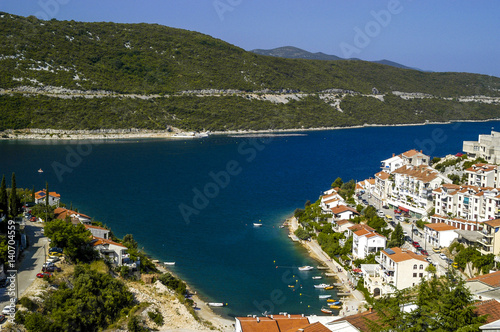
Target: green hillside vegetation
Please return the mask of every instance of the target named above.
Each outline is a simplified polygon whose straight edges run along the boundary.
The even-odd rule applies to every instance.
[[[499,105],[479,103],[464,103],[443,99],[471,95],[500,96],[500,78],[467,73],[430,73],[398,68],[362,61],[329,61],[280,58],[255,54],[204,34],[152,24],[89,23],[70,21],[42,21],[32,16],[22,17],[0,12],[0,89],[8,90],[28,86],[39,88],[54,87],[95,92],[103,90],[121,94],[157,94],[161,97],[143,99],[126,96],[87,98],[75,96],[65,99],[52,96],[47,93],[33,94],[17,91],[0,95],[0,130],[32,128],[73,129],[121,129],[125,128],[162,129],[172,126],[188,130],[209,130],[252,129],[257,130],[323,127],[340,127],[368,124],[401,124],[434,121],[499,118]],[[309,93],[309,96],[286,104],[245,98],[245,95],[217,94],[201,97],[190,94],[180,95],[180,91],[190,91],[199,89],[239,90],[247,92],[272,91],[289,91]],[[326,89],[344,89],[366,94],[372,93],[373,86],[385,95],[383,102],[375,98],[358,95],[346,96],[341,103],[342,112],[326,103],[317,93]],[[437,98],[405,100],[390,93],[391,91],[417,92],[431,94]],[[75,93],[60,90],[59,95]]]

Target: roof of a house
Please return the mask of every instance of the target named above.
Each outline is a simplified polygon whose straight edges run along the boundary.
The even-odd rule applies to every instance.
[[[98,229],[102,230],[109,231],[108,229],[98,226],[90,225],[85,225],[83,226],[87,229]]]
[[[357,328],[359,330],[364,332],[365,331],[370,331],[372,330],[369,325],[369,321],[378,322],[379,318],[376,312],[370,312],[368,311],[361,313],[345,317],[334,322],[339,322],[346,321]]]
[[[355,232],[361,229],[365,229],[369,231],[374,231],[375,229],[365,224],[356,224],[348,228],[350,230],[353,232]]]
[[[324,331],[324,325],[320,324],[322,326],[316,325],[319,323],[310,324],[308,318],[301,315],[273,315],[275,316],[259,317],[235,317],[240,321],[241,327],[243,332],[292,332],[297,331],[300,329],[311,332],[316,332],[329,331],[328,329]]]
[[[348,223],[350,223],[352,222],[346,219],[340,219],[342,220],[337,220],[336,223],[338,226],[341,226]]]
[[[496,321],[500,319],[500,302],[494,299],[490,300],[488,300],[479,302],[474,304],[475,308],[474,312],[478,315],[480,316],[484,315],[488,315],[485,324],[490,323],[494,321]]]
[[[358,215],[359,215],[359,212],[358,212],[354,209],[348,206],[342,205],[340,205],[331,209],[333,214],[336,214],[345,212],[350,211]]]
[[[42,190],[35,193],[35,198],[37,199],[41,199],[45,197],[46,197],[46,193],[45,189]],[[60,198],[60,194],[58,194],[55,192],[49,192],[49,196],[55,197],[56,198]]]
[[[99,237],[95,237],[94,235],[92,243],[93,246],[109,244],[122,247],[124,248],[128,248],[127,247],[121,244],[108,239],[104,239]]]
[[[381,171],[381,172],[376,173],[375,176],[381,179],[381,180],[385,180],[389,178],[391,176],[386,172]]]
[[[88,216],[75,211],[64,208],[57,208],[54,210],[54,214],[56,219],[61,219],[63,220],[67,218],[65,217],[71,217],[69,216],[75,215],[90,219],[92,219]]]
[[[492,227],[496,227],[500,226],[500,219],[495,219],[493,220],[489,220],[484,222],[484,224],[486,224]]]
[[[453,226],[449,225],[445,223],[431,223],[429,224],[425,224],[425,228],[426,227],[438,232],[445,231],[456,230],[457,228]]]
[[[496,271],[496,272],[491,273],[471,278],[466,281],[468,282],[473,282],[478,281],[493,287],[500,287],[500,271]]]
[[[426,165],[412,166],[403,165],[403,166],[395,170],[393,173],[405,175],[412,177],[425,183],[429,182],[439,177],[439,172],[433,169]]]
[[[415,254],[415,253],[409,250],[404,250],[398,247],[393,247],[395,248],[390,248],[394,254],[389,254],[386,249],[382,250],[381,253],[385,254],[387,257],[395,262],[400,262],[412,259],[415,259],[428,263],[423,256]]]

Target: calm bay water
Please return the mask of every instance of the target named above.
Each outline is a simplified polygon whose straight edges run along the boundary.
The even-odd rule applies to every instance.
[[[226,315],[260,314],[265,311],[316,314],[324,303],[318,297],[323,291],[314,290],[312,277],[319,271],[299,272],[295,267],[303,265],[317,265],[300,246],[289,241],[286,230],[277,228],[297,207],[302,207],[307,199],[314,201],[337,178],[361,180],[374,175],[379,169],[380,161],[400,152],[415,148],[435,157],[462,151],[462,140],[477,140],[478,134],[489,134],[492,127],[500,128],[500,121],[490,122],[398,127],[373,127],[354,129],[303,132],[304,136],[286,136],[263,140],[239,137],[215,136],[198,140],[131,140],[83,143],[68,141],[33,142],[25,141],[0,141],[0,172],[9,179],[12,172],[16,172],[17,186],[41,189],[49,182],[50,190],[58,192],[69,206],[70,202],[82,212],[108,225],[119,238],[131,232],[145,251],[162,261],[176,261],[176,266],[171,269],[185,280],[207,300],[230,303],[220,313]],[[260,220],[264,227],[256,228],[251,224]],[[45,172],[40,174],[36,171],[40,168]]]

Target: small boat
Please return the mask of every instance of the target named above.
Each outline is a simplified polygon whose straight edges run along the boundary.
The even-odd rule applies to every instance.
[[[165,265],[175,265],[175,262],[164,262]]]
[[[348,292],[341,292],[337,293],[337,295],[342,296],[347,296],[351,294],[350,291],[346,291]]]
[[[317,279],[315,280],[319,279],[323,279],[322,278],[321,276],[313,276],[312,279]]]
[[[323,283],[322,284],[314,285],[315,288],[320,289],[324,289],[331,286],[331,285]]]
[[[43,173],[43,170],[40,168],[38,171],[38,173]]]
[[[298,270],[301,271],[308,271],[314,269],[314,267],[310,266],[301,266],[303,267],[299,267]]]
[[[317,266],[317,269],[320,270],[325,270],[329,269],[329,267],[321,266]]]
[[[294,288],[296,286],[292,285],[288,285],[289,288]]]
[[[330,309],[326,308],[321,308],[321,312],[328,314],[332,314],[334,312]]]
[[[284,225],[280,225],[279,228],[284,228],[285,226]]]
[[[327,302],[331,302],[333,305],[336,301],[337,302],[339,301],[335,299],[327,299]]]
[[[325,276],[334,276],[337,274],[333,273],[325,273]]]
[[[218,303],[211,302],[207,303],[208,306],[215,307],[222,307],[227,306],[227,303]]]
[[[329,307],[332,309],[340,309],[343,307],[339,305],[330,305]]]
[[[341,305],[341,301],[333,299],[328,299],[327,302],[329,302],[329,305]]]
[[[253,223],[253,226],[258,227],[260,227],[264,224],[260,223]]]
[[[319,298],[322,299],[326,299],[331,297],[331,295],[319,295]]]
[[[324,288],[326,290],[330,290],[334,289],[334,286],[330,286],[332,285],[329,286]]]

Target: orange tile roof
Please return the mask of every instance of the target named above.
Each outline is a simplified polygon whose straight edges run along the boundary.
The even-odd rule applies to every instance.
[[[290,317],[281,315],[274,315],[273,318],[277,323],[280,331],[295,331],[308,325],[309,325],[309,321],[308,321],[307,317],[302,317],[302,315],[290,315]]]
[[[361,229],[352,233],[354,234],[359,237],[359,236],[363,236],[372,233],[370,232],[365,229]]]
[[[339,200],[338,198],[332,198],[334,199],[330,199],[323,202],[324,204],[328,204],[336,201],[340,201]]]
[[[242,332],[280,332],[276,321],[266,317],[259,317],[259,319],[251,317],[236,317],[240,321]]]
[[[375,232],[374,232],[372,233],[371,233],[365,236],[368,238],[370,238],[376,236],[384,238],[386,237]]]
[[[405,175],[412,177],[425,183],[429,182],[435,179],[439,176],[439,173],[435,170],[426,165],[414,166],[409,166],[405,165],[393,171],[393,173]]]
[[[497,300],[493,299],[492,300],[482,301],[474,304],[475,309],[474,312],[475,313],[479,316],[486,315],[488,315],[484,324],[487,324],[500,319],[500,304]]]
[[[310,324],[308,318],[301,315],[292,315],[288,316],[280,315],[273,315],[275,316],[261,317],[235,317],[240,321],[241,327],[243,332],[293,332],[303,328],[304,331],[315,332],[327,331],[318,329],[321,327],[316,324]]]
[[[479,281],[493,287],[500,287],[500,271],[496,271],[496,272],[491,273],[471,278],[467,280],[468,282],[473,281]]]
[[[454,230],[458,228],[449,225],[445,223],[429,223],[431,224],[426,224],[425,227],[427,227],[437,232],[444,231]]]
[[[348,228],[350,230],[354,232],[361,229],[365,229],[369,231],[374,231],[374,229],[369,226],[365,224],[356,224]]]
[[[389,178],[391,176],[387,173],[382,171],[380,172],[375,174],[375,176],[381,179],[381,180],[385,180]]]
[[[309,324],[307,325],[298,329],[292,328],[294,329],[286,330],[282,330],[280,331],[287,332],[296,332],[300,331],[307,332],[330,332],[331,330],[326,327],[326,326],[319,322],[315,322],[317,323]]]
[[[111,240],[105,239],[99,237],[95,237],[95,235],[93,238],[94,240],[92,244],[93,244],[93,246],[108,244],[119,246],[124,248],[128,248],[127,247],[119,243],[117,243]]]
[[[327,195],[323,195],[322,197],[322,200],[327,199],[334,196],[339,195],[335,192]]]
[[[367,311],[365,312],[349,316],[345,318],[334,321],[337,322],[346,321],[348,322],[355,327],[361,331],[366,332],[372,331],[372,330],[369,325],[369,321],[377,322],[380,318],[378,316],[376,312],[371,312]]]
[[[395,248],[389,248],[391,249],[396,253],[391,255],[390,255],[384,250],[380,251],[390,259],[397,263],[398,262],[407,261],[405,260],[415,259],[428,263],[423,256],[419,255],[416,254],[409,250],[404,252],[401,248],[397,247],[393,247]]]
[[[63,220],[72,215],[78,215],[85,218],[91,219],[90,217],[81,213],[71,210],[64,208],[56,208],[54,211],[55,218]]]
[[[359,215],[359,212],[358,212],[354,209],[350,207],[344,205],[340,205],[336,207],[331,209],[333,214],[336,214],[348,211],[350,211],[354,213]]]
[[[375,179],[369,179],[364,181],[368,181],[368,183],[370,183],[372,185],[376,184],[375,183]]]
[[[358,183],[356,183],[356,189],[361,190],[359,189],[364,189],[364,187]]]
[[[107,229],[99,226],[89,225],[84,225],[85,228],[88,229],[90,228],[103,230],[110,231]]]
[[[338,220],[337,219],[336,224],[340,226],[348,223],[352,223],[350,221],[346,219],[341,219],[343,220]]]
[[[45,189],[44,189],[35,193],[35,197],[36,199],[40,199],[45,197],[46,193]],[[56,198],[60,198],[60,194],[58,194],[55,192],[49,192],[49,196],[55,197]]]
[[[420,153],[420,152],[414,149],[412,149],[408,151],[402,153],[403,156],[407,157],[411,157],[415,155]]]
[[[484,222],[484,224],[488,225],[492,227],[496,227],[500,226],[500,219],[495,219],[493,220],[489,220]]]

